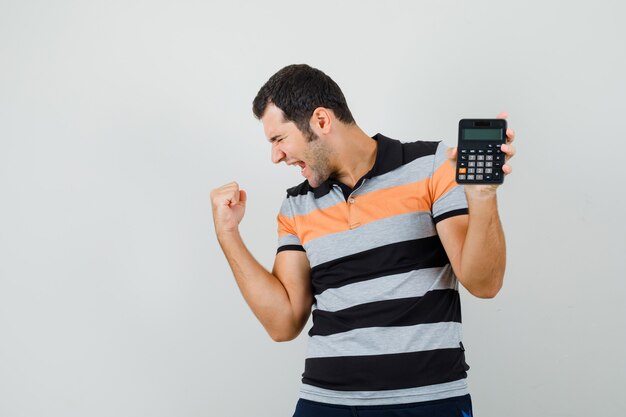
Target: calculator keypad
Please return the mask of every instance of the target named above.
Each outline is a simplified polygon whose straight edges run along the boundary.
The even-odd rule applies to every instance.
[[[459,157],[457,163],[457,181],[464,183],[501,183],[503,179],[502,165],[504,164],[505,156],[499,148],[495,147],[487,149],[459,149]]]

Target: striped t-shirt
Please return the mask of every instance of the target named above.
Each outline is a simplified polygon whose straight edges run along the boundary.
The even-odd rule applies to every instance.
[[[467,369],[461,337],[461,312],[457,281],[435,227],[436,223],[449,217],[468,213],[464,190],[455,182],[454,168],[446,156],[446,147],[441,142],[422,142],[404,143],[378,134],[372,138],[378,142],[375,165],[346,197],[339,182],[330,179],[313,189],[307,181],[288,190],[278,216],[279,250],[305,250],[310,263],[314,300],[310,336],[302,381],[301,398],[332,404],[355,405],[396,404],[434,400],[467,394],[466,373]]]

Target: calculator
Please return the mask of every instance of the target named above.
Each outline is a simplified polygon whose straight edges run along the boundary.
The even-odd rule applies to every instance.
[[[505,162],[505,155],[500,149],[502,144],[506,144],[506,136],[507,124],[505,119],[461,119],[459,123],[459,134],[456,173],[456,181],[460,184],[502,184],[505,176],[501,168]]]

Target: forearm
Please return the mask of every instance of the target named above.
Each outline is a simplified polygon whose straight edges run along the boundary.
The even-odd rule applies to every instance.
[[[246,302],[271,337],[275,340],[290,340],[300,331],[301,327],[295,316],[287,291],[278,278],[266,270],[252,255],[246,247],[238,231],[217,233],[218,240],[234,275],[239,288]]]
[[[495,296],[502,286],[506,261],[506,248],[504,234],[498,213],[496,196],[495,192],[491,192],[468,195],[469,215],[468,228],[461,255],[461,267],[460,275],[463,285],[473,294],[482,298],[491,298]]]

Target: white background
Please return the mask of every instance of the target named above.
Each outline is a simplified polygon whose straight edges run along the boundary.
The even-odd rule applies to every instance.
[[[442,140],[454,146],[458,118],[492,117],[505,109],[518,136],[514,171],[499,191],[499,204],[509,246],[505,287],[495,300],[483,301],[462,293],[469,378],[476,416],[489,417],[623,415],[623,389],[626,376],[626,286],[623,268],[626,246],[624,181],[625,11],[622,1],[312,1],[0,1],[0,417],[147,416],[291,416],[297,397],[308,328],[294,343],[272,343],[243,300],[213,234],[209,190],[235,179],[248,191],[249,202],[241,230],[248,247],[261,263],[271,269],[276,246],[276,216],[287,187],[303,181],[297,169],[273,165],[260,123],[252,117],[251,102],[261,85],[282,66],[304,62],[323,70],[341,86],[358,124],[369,134],[381,133],[402,140]]]

